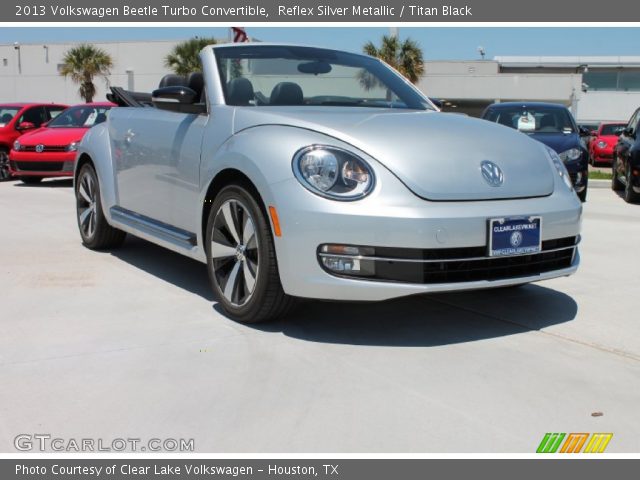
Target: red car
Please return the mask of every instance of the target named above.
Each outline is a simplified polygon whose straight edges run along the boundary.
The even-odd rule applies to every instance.
[[[607,164],[611,165],[612,161],[614,147],[617,143],[621,130],[626,127],[626,123],[602,123],[591,138],[589,142],[589,160],[592,165],[603,164]]]
[[[0,104],[0,181],[9,178],[9,153],[15,140],[20,136],[28,131],[34,130],[53,118],[67,108],[67,105],[34,103],[9,103],[7,104]]]
[[[45,177],[69,177],[73,175],[77,145],[90,127],[105,121],[109,110],[117,105],[107,102],[99,102],[72,106],[65,110],[59,115],[41,128],[25,134],[15,141],[9,155],[9,164],[11,176],[20,178],[24,183],[31,184],[37,183]]]

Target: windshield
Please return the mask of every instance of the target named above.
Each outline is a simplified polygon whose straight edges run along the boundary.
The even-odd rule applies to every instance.
[[[539,106],[535,107],[523,106],[508,108],[498,108],[489,112],[486,119],[518,130],[527,133],[573,133],[576,131],[575,126],[568,111],[563,108]]]
[[[0,106],[0,128],[6,126],[13,119],[20,109],[16,107],[4,107]]]
[[[616,135],[620,135],[621,131],[626,125],[627,124],[607,124],[602,126],[602,129],[600,135],[606,136],[609,135],[609,136]]]
[[[111,107],[109,106],[97,106],[83,105],[69,108],[54,118],[47,126],[54,128],[88,128],[103,122],[107,119],[107,114]]]
[[[398,74],[375,59],[349,53],[306,47],[272,46],[258,46],[227,47],[215,48],[215,54],[227,104],[239,106],[273,106],[278,105],[335,106],[415,109],[420,110],[433,109],[429,102],[404,81]]]

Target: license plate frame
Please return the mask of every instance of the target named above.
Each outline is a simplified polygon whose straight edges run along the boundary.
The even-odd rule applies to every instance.
[[[542,252],[542,217],[538,215],[532,215],[530,216],[521,216],[494,218],[488,219],[488,255],[491,257],[505,257],[535,254]]]

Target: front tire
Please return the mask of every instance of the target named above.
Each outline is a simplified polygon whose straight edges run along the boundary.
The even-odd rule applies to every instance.
[[[624,193],[624,200],[628,203],[638,203],[640,200],[640,194],[636,193],[633,189],[632,183],[631,170],[629,163],[628,162],[626,172],[626,183]]]
[[[625,187],[623,183],[619,181],[618,175],[618,171],[617,158],[614,157],[614,158],[612,162],[612,180],[611,187],[613,191],[620,191],[624,189]]]
[[[215,199],[208,217],[206,235],[206,247],[208,270],[212,288],[219,302],[230,318],[245,323],[255,323],[273,320],[286,314],[293,304],[294,299],[284,293],[279,276],[274,244],[268,219],[255,198],[243,185],[230,185],[221,190]]]
[[[11,176],[9,170],[9,151],[5,148],[0,148],[0,181],[4,181],[10,179]]]
[[[125,239],[126,233],[109,225],[102,209],[99,183],[95,169],[88,163],[82,166],[78,175],[75,187],[77,221],[82,243],[87,247],[94,250],[119,247]]]
[[[585,186],[585,189],[581,192],[577,194],[577,195],[579,199],[582,203],[585,203],[587,198],[587,190],[588,190]]]

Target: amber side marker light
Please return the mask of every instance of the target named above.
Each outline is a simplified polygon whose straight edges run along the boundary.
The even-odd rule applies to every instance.
[[[282,233],[281,232],[280,224],[276,208],[274,206],[270,206],[268,207],[273,226],[275,236],[280,237],[281,237]]]

